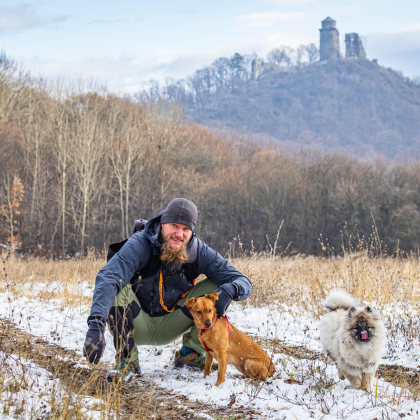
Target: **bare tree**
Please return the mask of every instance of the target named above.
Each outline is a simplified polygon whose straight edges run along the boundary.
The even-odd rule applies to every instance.
[[[307,51],[305,46],[303,45],[301,45],[297,48],[295,58],[296,56],[296,65],[300,65],[301,63],[305,61],[305,56],[307,56]]]
[[[42,217],[41,213],[39,213],[38,198],[40,196],[39,183],[40,170],[45,165],[46,155],[47,134],[48,114],[49,104],[51,100],[47,95],[45,80],[39,79],[32,82],[32,87],[26,87],[23,92],[25,99],[20,108],[17,123],[23,138],[24,147],[23,149],[27,172],[31,182],[30,190],[31,194],[31,202],[29,218],[29,224],[30,228],[29,235],[32,240],[39,237],[41,233],[42,220],[38,219],[35,224],[35,216]]]
[[[59,185],[56,192],[60,208],[61,220],[61,235],[62,255],[65,256],[66,240],[66,219],[67,203],[66,199],[67,193],[68,175],[72,150],[71,124],[69,112],[69,104],[66,100],[68,92],[66,87],[60,80],[51,87],[51,94],[56,100],[54,104],[51,108],[49,114],[52,121],[50,137],[51,137],[51,149],[53,158],[53,162],[56,172]]]
[[[274,49],[268,54],[267,59],[268,61],[279,66],[288,66],[292,65],[292,59],[294,51],[292,48],[286,46],[282,46]]]
[[[13,120],[16,121],[16,111],[22,108],[25,98],[24,92],[30,82],[30,79],[28,74],[22,67],[2,53],[0,56],[0,118],[3,123],[8,123]]]
[[[8,225],[8,233],[9,235],[7,239],[10,243],[11,249],[11,254],[13,257],[16,246],[21,246],[19,232],[18,219],[21,213],[20,207],[23,201],[24,193],[24,187],[19,177],[12,176],[8,173],[4,179],[2,188],[0,191],[0,214]]]
[[[128,237],[130,232],[129,227],[130,191],[135,162],[144,158],[145,145],[144,144],[144,135],[145,129],[143,111],[139,106],[115,97],[111,98],[109,106],[107,111],[105,123],[105,129],[108,136],[107,141],[113,146],[108,148],[109,156],[112,169],[114,175],[118,181],[120,199],[121,221],[121,234],[122,238]],[[137,170],[136,174],[138,177],[139,173]]]
[[[317,46],[313,43],[312,43],[306,46],[306,52],[308,57],[309,63],[313,63],[319,60],[319,50]]]
[[[106,165],[104,165],[104,153],[105,141],[100,135],[100,126],[104,111],[106,107],[106,98],[95,93],[79,93],[70,98],[71,104],[73,133],[72,138],[73,145],[72,149],[71,160],[74,172],[72,203],[72,211],[75,222],[79,229],[80,235],[80,249],[84,253],[86,243],[89,220],[89,213],[91,201],[101,193],[103,174]]]

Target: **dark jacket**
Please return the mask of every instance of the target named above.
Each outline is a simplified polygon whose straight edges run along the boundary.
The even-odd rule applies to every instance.
[[[96,278],[93,300],[90,317],[100,317],[106,320],[115,297],[125,286],[131,282],[143,310],[152,316],[161,316],[168,313],[159,304],[159,276],[162,265],[160,258],[160,219],[164,210],[147,223],[143,231],[135,233],[100,271]],[[163,294],[164,302],[168,309],[172,309],[182,295],[192,287],[193,280],[202,274],[218,285],[233,283],[237,292],[234,300],[238,301],[248,298],[253,290],[250,281],[237,270],[226,260],[222,256],[199,239],[194,234],[186,249],[190,257],[188,263],[178,266],[164,265],[162,272],[164,283]],[[141,279],[136,278],[140,275]]]

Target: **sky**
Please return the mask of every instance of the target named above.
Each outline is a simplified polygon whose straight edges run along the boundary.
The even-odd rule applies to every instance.
[[[355,32],[360,35],[369,59],[377,58],[379,64],[402,72],[406,77],[420,76],[420,0],[414,0],[226,0],[154,0],[120,1],[96,0],[36,0],[18,1],[0,0],[0,49],[23,65],[35,75],[43,75],[50,79],[95,79],[117,93],[134,93],[151,80],[159,80],[184,78],[222,56],[230,57],[235,53],[248,54],[255,53],[264,59],[269,51],[282,45],[293,47],[314,42],[318,45],[320,22],[328,16],[336,20],[340,34],[341,52],[345,52],[344,33]]]

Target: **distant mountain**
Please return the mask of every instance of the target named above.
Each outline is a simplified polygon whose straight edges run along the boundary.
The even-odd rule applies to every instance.
[[[223,88],[211,90],[184,101],[184,105],[189,116],[197,122],[210,127],[229,127],[242,131],[246,130],[255,134],[262,134],[293,146],[315,146],[344,149],[360,156],[369,156],[377,152],[391,159],[400,155],[420,156],[420,88],[418,84],[389,69],[384,68],[372,61],[357,59],[343,59],[290,68],[286,71],[265,71],[257,78],[244,80],[230,88],[224,84]]]

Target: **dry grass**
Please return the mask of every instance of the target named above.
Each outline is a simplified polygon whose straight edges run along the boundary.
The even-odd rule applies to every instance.
[[[324,313],[321,303],[331,289],[337,287],[345,289],[361,300],[372,302],[384,310],[384,318],[389,331],[389,351],[397,351],[402,339],[406,350],[417,351],[418,314],[420,307],[420,259],[413,256],[406,258],[369,258],[365,253],[348,253],[344,258],[332,259],[309,257],[281,258],[270,258],[255,255],[251,258],[236,259],[231,262],[253,282],[254,292],[246,303],[258,306],[286,304],[296,315],[303,314],[317,319]],[[35,259],[3,260],[0,275],[0,291],[10,290],[16,298],[36,296],[39,300],[61,299],[62,306],[85,307],[91,303],[91,297],[83,295],[87,288],[93,288],[96,275],[105,263],[105,258],[92,256],[87,258],[64,261],[51,261]],[[80,401],[89,395],[103,400],[103,419],[109,418],[113,412],[119,414],[120,418],[158,418],[162,416],[169,418],[193,418],[190,413],[171,412],[174,408],[174,399],[156,388],[150,389],[150,383],[141,388],[143,404],[134,406],[128,402],[138,395],[138,389],[117,389],[103,386],[103,375],[86,377],[86,369],[77,370],[70,363],[66,368],[73,381],[64,381],[66,367],[63,362],[53,356],[46,358],[40,349],[38,358],[30,359],[49,370],[66,384],[69,397],[64,403],[73,410],[78,410],[77,418],[84,418]],[[389,369],[382,367],[381,375],[392,383],[411,390],[415,399],[420,392],[418,379],[404,369]],[[277,340],[272,346],[276,351],[295,356],[303,352],[307,364],[310,359],[323,357],[301,349],[291,349]],[[54,418],[61,419],[73,418],[65,412],[57,409]],[[1,343],[1,350],[8,354],[12,353],[10,339],[6,347],[4,339]],[[210,415],[212,407],[194,405],[191,410],[207,410]],[[11,388],[3,388],[0,376],[0,392],[12,392]],[[232,409],[231,419],[243,415]],[[393,308],[399,308],[398,318],[394,313]],[[16,338],[19,334],[8,325]],[[23,355],[35,354],[33,349]],[[49,287],[39,288],[40,282]],[[29,342],[34,343],[31,337],[25,337]],[[217,412],[213,407],[213,413],[217,418]],[[13,401],[16,406],[22,403]]]
[[[311,257],[281,258],[271,258],[255,256],[251,259],[236,259],[231,262],[252,281],[255,290],[246,303],[258,306],[275,303],[284,303],[290,306],[296,305],[319,316],[322,312],[322,301],[333,287],[343,288],[358,298],[370,302],[375,301],[381,307],[395,303],[408,302],[416,308],[420,303],[420,259],[416,257],[402,258],[381,258],[373,259],[363,254],[350,254],[344,258],[330,259]],[[57,282],[53,291],[42,292],[38,298],[47,300],[65,298],[68,304],[88,304],[92,300],[80,294],[82,287],[93,287],[96,275],[106,262],[104,258],[92,256],[84,259],[70,259],[66,261],[57,261],[36,259],[4,260],[0,276],[1,291],[8,289],[18,296],[28,296],[33,293],[39,283],[49,284]]]
[[[247,302],[257,306],[275,303],[284,303],[290,306],[296,305],[318,316],[322,313],[322,301],[331,289],[337,287],[345,289],[359,299],[370,302],[375,301],[380,307],[401,302],[409,302],[417,308],[420,303],[420,262],[418,258],[412,257],[404,259],[396,258],[383,258],[373,259],[361,254],[352,254],[340,259],[327,259],[311,257],[283,258],[263,258],[255,257],[251,261],[243,259],[234,261],[234,265],[251,279],[255,290]]]
[[[96,275],[105,264],[106,261],[104,257],[96,257],[93,255],[84,259],[69,259],[66,261],[57,261],[33,258],[27,259],[13,259],[3,260],[3,266],[0,275],[0,292],[4,292],[6,289],[10,291],[17,297],[25,296],[30,297],[37,293],[37,297],[42,300],[59,299],[64,299],[65,306],[73,305],[74,306],[90,304],[92,299],[82,295],[86,287],[93,288]],[[49,287],[48,291],[38,290],[40,283],[50,286],[54,283],[54,288]]]

